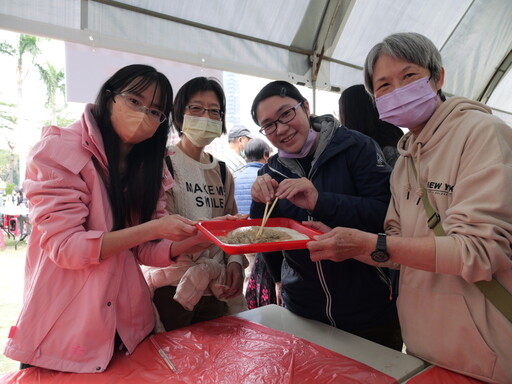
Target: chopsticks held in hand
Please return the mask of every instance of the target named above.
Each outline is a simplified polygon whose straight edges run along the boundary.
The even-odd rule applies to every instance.
[[[262,221],[261,226],[259,230],[256,235],[256,238],[259,238],[262,234],[264,227],[270,216],[272,211],[274,208],[278,200],[278,198],[276,197],[273,202],[269,210],[269,202],[266,203],[265,209]]]

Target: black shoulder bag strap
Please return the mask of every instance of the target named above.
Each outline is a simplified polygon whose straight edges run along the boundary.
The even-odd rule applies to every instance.
[[[221,178],[223,185],[225,185],[226,175],[226,166],[225,162],[218,160],[218,161],[220,168]],[[165,157],[165,161],[168,169],[171,174],[172,178],[174,175],[173,165],[169,155]],[[210,153],[210,158],[213,162],[213,157]]]
[[[171,174],[172,177],[174,177],[174,172],[172,162],[169,155],[165,156],[165,161],[168,169]]]
[[[483,280],[474,283],[491,303],[512,323],[512,295],[495,277],[490,281]],[[428,218],[427,223],[428,227],[433,230],[436,236],[447,236],[441,224],[440,216],[432,207],[429,202],[426,189],[421,185],[419,186],[423,189],[422,201]],[[417,174],[413,160],[410,158],[413,171],[416,177]]]

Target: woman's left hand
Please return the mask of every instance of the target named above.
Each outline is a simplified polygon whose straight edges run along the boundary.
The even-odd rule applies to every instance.
[[[232,262],[227,265],[226,275],[226,283],[227,287],[224,292],[219,298],[222,299],[229,299],[237,296],[242,293],[243,283],[243,271],[242,266],[236,262]]]
[[[216,217],[211,219],[203,219],[206,220],[243,220],[248,218],[249,216],[249,214],[239,214],[239,213],[234,215],[228,214],[221,216]]]
[[[310,180],[304,177],[297,179],[284,179],[279,185],[275,195],[281,199],[287,199],[296,206],[311,211],[313,211],[316,206],[318,198],[318,191]]]
[[[311,241],[306,244],[310,252],[310,257],[312,261],[329,260],[337,262],[343,261],[350,258],[356,258],[362,256],[369,256],[374,249],[376,243],[375,239],[376,235],[351,228],[336,227],[323,235],[315,236],[316,241]]]
[[[202,232],[198,231],[195,235],[190,236],[184,240],[178,241],[172,243],[170,251],[171,259],[185,252],[194,253],[202,251],[212,246],[213,244]]]
[[[302,224],[310,227],[321,232],[326,233],[332,230],[332,228],[321,222],[317,221],[302,221]]]

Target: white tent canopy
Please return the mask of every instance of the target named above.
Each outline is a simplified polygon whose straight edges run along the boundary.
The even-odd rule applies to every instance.
[[[450,95],[460,95],[487,103],[496,110],[512,115],[512,0],[502,0],[251,0],[130,0],[120,1],[98,0],[0,0],[0,28],[23,33],[48,37],[100,48],[105,48],[145,55],[220,70],[274,79],[284,79],[316,89],[339,91],[351,85],[363,82],[362,68],[366,55],[372,46],[391,33],[407,31],[419,32],[429,37],[441,51],[446,72],[444,92]]]

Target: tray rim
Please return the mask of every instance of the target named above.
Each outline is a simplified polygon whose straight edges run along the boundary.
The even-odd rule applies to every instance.
[[[231,223],[244,222],[244,225],[234,226],[231,230],[244,226],[253,226],[253,224],[261,224],[262,219],[223,220],[204,220],[196,222],[196,227],[208,237],[211,241],[228,254],[255,253],[262,252],[274,252],[286,250],[303,249],[307,249],[306,243],[314,240],[311,236],[321,235],[322,232],[304,225],[300,222],[294,219],[283,217],[275,217],[269,219],[267,223],[268,227],[285,226],[283,225],[276,225],[278,221],[284,221],[288,224],[290,223],[306,230],[311,233],[304,233],[309,237],[308,239],[277,242],[258,243],[248,244],[230,244],[222,242],[217,236],[212,233],[208,227],[216,223]],[[288,228],[295,229],[288,225]]]

